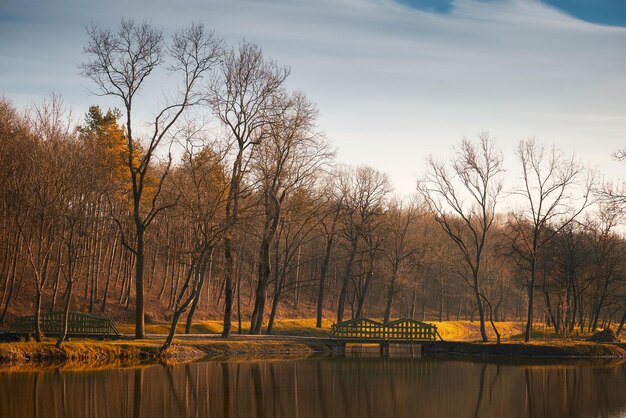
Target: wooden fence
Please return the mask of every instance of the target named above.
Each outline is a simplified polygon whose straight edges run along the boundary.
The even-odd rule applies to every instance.
[[[356,318],[351,320],[346,321],[336,324],[331,327],[331,338],[344,342],[376,343],[383,342],[408,343],[412,342],[435,341],[438,335],[437,326],[410,319],[400,319],[385,323],[378,322],[367,318]]]
[[[112,337],[119,336],[120,333],[111,319],[101,316],[74,312],[70,312],[68,320],[68,330],[67,335],[73,337]],[[44,335],[57,336],[61,334],[63,330],[64,318],[64,312],[41,313],[40,322],[42,331]],[[24,334],[26,335],[35,333],[35,317],[32,316],[16,318],[9,332],[16,334]]]

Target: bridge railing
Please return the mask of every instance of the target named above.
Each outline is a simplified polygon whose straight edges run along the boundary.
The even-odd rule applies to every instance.
[[[70,312],[68,316],[68,336],[73,336],[77,337],[84,336],[119,336],[120,333],[111,319],[106,317],[96,315],[74,312]],[[41,313],[40,320],[41,328],[44,335],[59,335],[62,333],[65,316],[64,312]],[[17,334],[33,334],[35,331],[35,316],[19,317],[14,322],[9,332]]]
[[[355,318],[332,326],[330,336],[335,339],[343,341],[374,342],[392,342],[435,341],[438,335],[437,326],[410,319],[400,319],[385,323],[378,322],[367,318]]]

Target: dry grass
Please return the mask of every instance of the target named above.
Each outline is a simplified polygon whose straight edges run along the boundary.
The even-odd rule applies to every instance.
[[[197,321],[192,330],[196,337],[177,336],[169,349],[163,353],[159,352],[163,339],[100,341],[74,339],[65,343],[62,349],[57,349],[52,338],[39,344],[32,342],[0,343],[0,363],[42,367],[51,363],[77,369],[127,365],[136,365],[145,359],[172,362],[188,361],[207,356],[249,358],[279,356],[283,358],[302,357],[325,348],[314,343],[298,340],[299,336],[326,337],[333,322],[326,318],[321,329],[316,328],[314,318],[276,320],[273,333],[282,337],[274,339],[270,336],[256,337],[238,336],[236,323],[233,332],[234,338],[226,340],[199,334],[219,334],[222,330],[222,322],[217,320]],[[436,326],[443,339],[451,342],[446,346],[460,351],[465,355],[485,355],[565,357],[569,356],[590,357],[619,357],[626,353],[625,346],[546,338],[537,339],[530,343],[518,343],[522,330],[522,322],[496,322],[503,339],[510,341],[499,346],[493,343],[481,344],[468,343],[480,340],[479,322],[466,321],[430,322]],[[147,332],[151,334],[166,334],[169,330],[169,323],[147,324]],[[134,327],[131,323],[117,326],[122,332],[132,334]],[[247,332],[250,323],[242,323],[243,333]],[[543,328],[540,324],[534,334],[539,337]],[[489,325],[488,334],[494,339],[493,331]],[[181,333],[185,330],[182,324],[178,329]]]
[[[478,321],[471,322],[466,320],[457,321],[427,322],[437,326],[438,331],[443,339],[447,341],[475,341],[481,339],[480,324]],[[505,322],[495,322],[496,326],[500,334],[502,339],[508,339],[522,332],[522,323],[515,321],[507,321]],[[495,339],[495,333],[492,328],[490,323],[486,323],[487,333],[490,339]]]
[[[298,319],[280,319],[275,321],[272,334],[298,336],[316,336],[323,337],[328,336],[331,326],[334,322],[330,319],[323,319],[322,328],[316,328],[316,318],[300,318]],[[438,326],[436,327],[444,340],[465,341],[479,340],[481,338],[479,325],[479,321],[445,321],[441,322],[425,321]],[[192,334],[218,334],[222,332],[222,321],[214,320],[196,321],[192,327]],[[509,321],[507,322],[497,322],[496,325],[504,340],[522,332],[522,323]],[[165,323],[146,324],[146,333],[151,334],[165,334],[169,332],[169,324]],[[134,334],[134,324],[119,324],[118,329],[125,334]],[[250,326],[250,322],[242,322],[242,333],[247,334]],[[495,334],[491,328],[491,324],[487,324],[487,331],[490,338],[495,338]],[[177,333],[181,335],[184,331],[184,325],[180,323],[177,327]],[[233,322],[233,334],[238,333],[238,322]],[[266,322],[263,328],[264,333],[267,327]]]
[[[105,342],[84,340],[80,341],[68,341],[60,349],[55,347],[55,341],[50,338],[41,343],[27,342],[4,343],[0,344],[0,363],[22,363],[77,362],[103,363],[118,360],[139,359],[148,356],[150,352],[139,345],[123,344],[116,342]]]
[[[75,340],[66,342],[61,349],[56,348],[52,339],[48,339],[41,343],[25,342],[0,343],[0,362],[10,369],[19,366],[31,367],[35,365],[45,368],[50,365],[61,365],[65,368],[72,369],[102,368],[109,364],[116,366],[127,365],[136,365],[145,360],[171,362],[182,362],[196,360],[207,356],[216,357],[244,356],[249,357],[256,357],[272,355],[280,355],[280,357],[304,357],[324,347],[298,341],[297,338],[274,340],[270,338],[250,339],[240,337],[228,340],[209,338],[184,339],[176,338],[171,346],[164,352],[159,351],[164,340],[156,339],[109,341]]]
[[[274,322],[273,330],[273,334],[282,335],[315,336],[324,336],[328,335],[332,321],[328,319],[323,319],[323,327],[319,329],[315,327],[316,322],[315,318],[302,318],[300,319],[279,319]],[[219,320],[203,320],[194,322],[191,330],[193,334],[220,334],[223,329],[223,322]],[[146,324],[145,328],[147,334],[165,334],[169,333],[170,327],[170,323],[157,323],[153,324]],[[124,334],[133,334],[135,330],[134,324],[130,323],[116,324],[119,331]],[[242,333],[248,333],[250,326],[250,321],[242,321]],[[185,329],[185,324],[179,323],[177,327],[177,334],[183,334]],[[233,324],[233,333],[238,333],[238,323],[236,320]],[[263,333],[267,328],[267,322],[265,322],[263,328]]]
[[[242,339],[241,340],[203,339],[204,340],[182,341],[177,341],[172,347],[176,349],[182,346],[193,347],[201,351],[206,355],[214,356],[219,355],[225,356],[232,355],[254,355],[277,354],[294,354],[303,355],[312,354],[316,349],[309,344],[293,340],[277,340],[265,339],[261,340],[255,339],[248,340]]]
[[[274,333],[282,335],[315,336],[325,337],[329,335],[331,326],[334,322],[329,319],[323,319],[322,324],[322,328],[316,328],[316,318],[303,318],[301,319],[287,319],[277,320],[274,325]]]

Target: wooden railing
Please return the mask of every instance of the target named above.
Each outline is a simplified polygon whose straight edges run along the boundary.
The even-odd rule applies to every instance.
[[[346,342],[398,342],[403,343],[408,342],[435,341],[438,335],[437,326],[410,319],[400,319],[385,323],[378,322],[367,318],[355,318],[332,326],[330,336],[334,339]]]
[[[91,337],[89,336],[102,337],[119,336],[120,333],[111,319],[101,316],[74,312],[70,312],[68,320],[68,336],[81,337]],[[64,316],[63,311],[41,314],[40,320],[41,328],[44,335],[57,336],[63,332]],[[34,334],[35,330],[35,317],[33,316],[16,318],[9,332],[17,334]]]

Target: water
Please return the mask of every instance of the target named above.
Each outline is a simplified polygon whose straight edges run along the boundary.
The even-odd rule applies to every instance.
[[[0,418],[114,418],[239,417],[329,418],[442,417],[458,418],[469,417],[551,417],[626,417],[626,364],[588,363],[577,362],[564,364],[485,362],[424,358],[323,358],[303,360],[204,362],[172,366],[153,365],[144,367],[80,372],[55,370],[39,372],[0,372]]]

